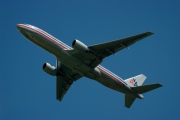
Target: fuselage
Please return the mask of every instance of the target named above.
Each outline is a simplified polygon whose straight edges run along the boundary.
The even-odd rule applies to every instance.
[[[124,82],[121,78],[105,68],[103,66],[99,65],[97,67],[93,68],[85,64],[84,64],[76,58],[68,53],[67,51],[70,50],[74,49],[59,40],[41,29],[31,25],[25,24],[17,24],[17,27],[20,32],[29,40],[39,46],[52,54],[58,58],[62,64],[82,75],[91,78],[89,79],[93,79],[110,88],[120,92],[141,98],[138,94],[131,90],[131,89],[126,82]]]

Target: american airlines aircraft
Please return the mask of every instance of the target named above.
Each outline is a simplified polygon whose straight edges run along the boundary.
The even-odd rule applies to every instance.
[[[102,84],[114,90],[121,92],[125,94],[125,106],[129,109],[136,98],[143,99],[142,93],[144,93],[162,86],[161,84],[157,83],[156,84],[142,85],[146,78],[146,76],[142,74],[132,77],[128,79],[124,80],[107,69],[100,65],[104,58],[109,56],[131,45],[140,40],[153,34],[152,32],[147,32],[133,36],[125,38],[107,42],[99,44],[88,46],[76,39],[72,43],[72,48],[67,45],[51,35],[39,28],[28,24],[17,24],[17,28],[22,35],[29,40],[47,51],[54,55],[57,59],[56,63],[56,67],[52,66],[48,63],[44,63],[43,68],[44,71],[49,74],[56,77],[56,98],[61,102],[68,90],[73,83],[75,81],[79,79],[84,76],[97,81]]]

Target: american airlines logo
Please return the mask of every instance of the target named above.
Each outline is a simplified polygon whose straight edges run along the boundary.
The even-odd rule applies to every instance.
[[[133,85],[134,86],[138,86],[138,85],[135,78],[132,78],[129,83]]]

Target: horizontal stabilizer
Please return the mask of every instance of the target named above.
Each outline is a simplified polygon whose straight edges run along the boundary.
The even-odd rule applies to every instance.
[[[144,93],[148,92],[149,91],[153,90],[162,86],[162,85],[158,83],[156,84],[152,84],[140,86],[135,87],[131,87],[132,90],[137,92],[141,94]]]
[[[130,95],[125,95],[125,107],[130,108],[134,101],[135,101],[136,97],[128,96]]]

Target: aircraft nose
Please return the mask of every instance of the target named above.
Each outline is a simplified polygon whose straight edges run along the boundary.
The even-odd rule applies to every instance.
[[[16,26],[18,29],[21,28],[22,24],[17,24]]]
[[[18,30],[22,30],[24,27],[23,28],[24,24],[16,24],[16,26]]]
[[[16,24],[16,26],[18,30],[21,34],[27,38],[29,38],[29,36],[28,33],[27,35],[28,31],[25,27],[25,24]]]

